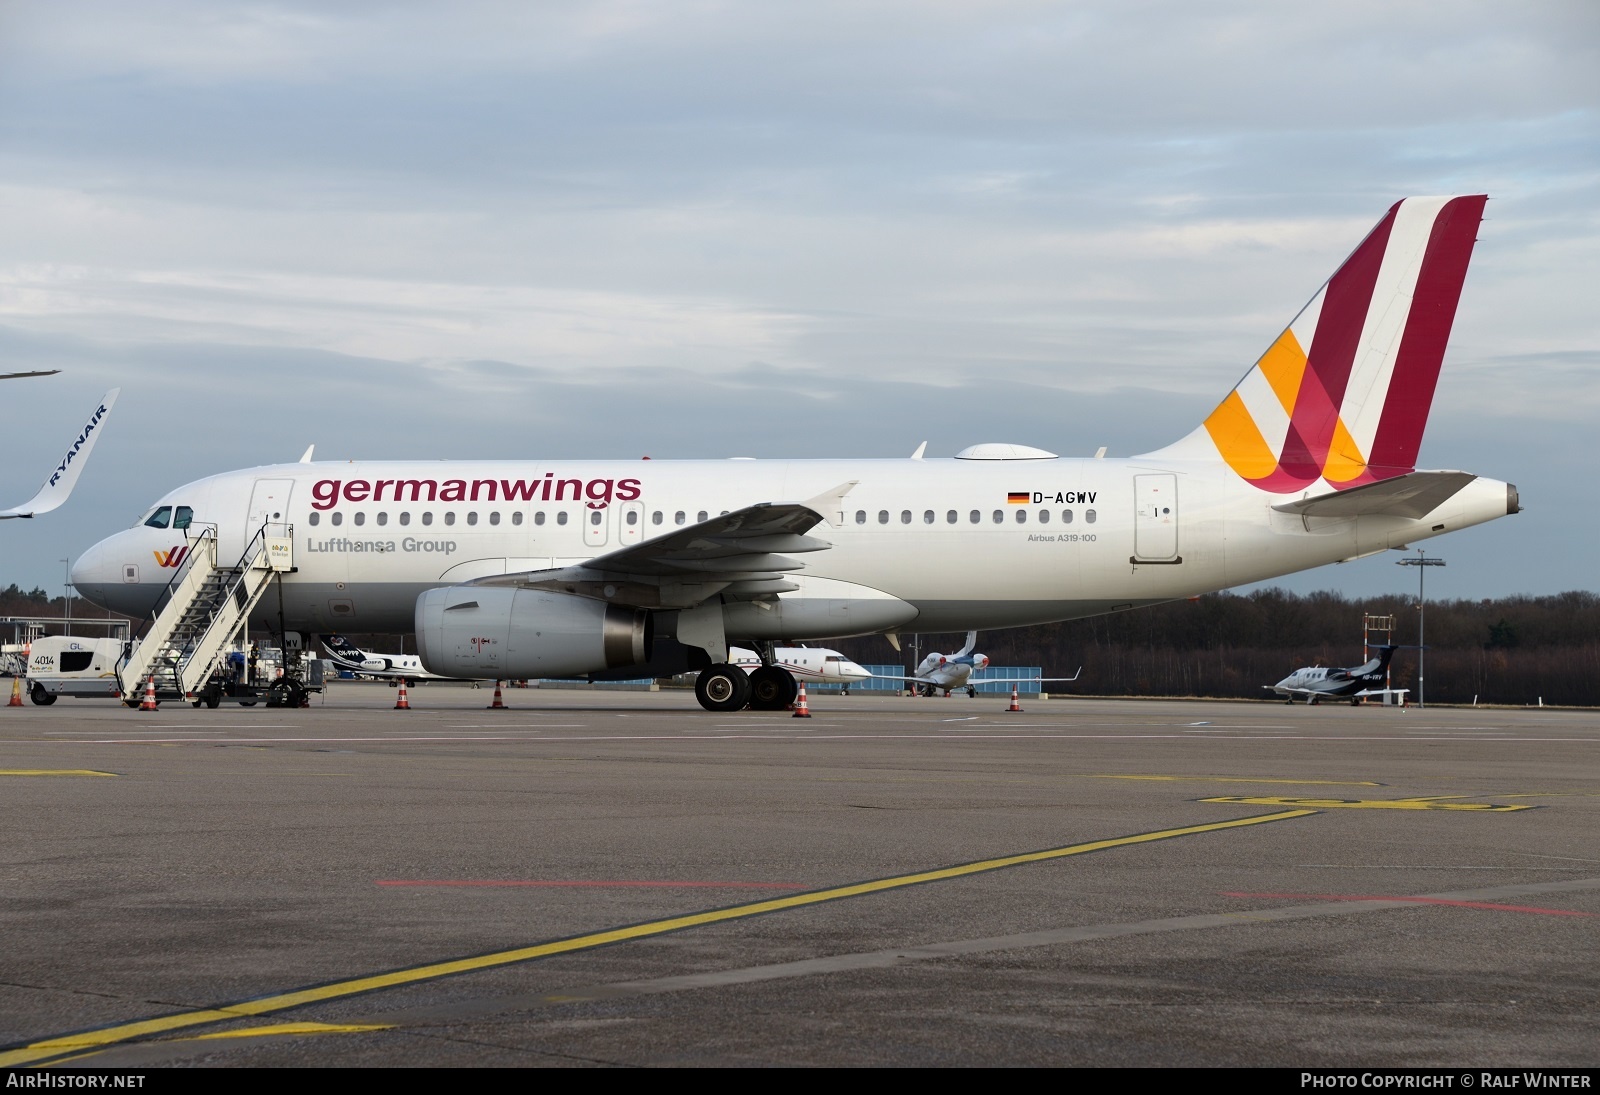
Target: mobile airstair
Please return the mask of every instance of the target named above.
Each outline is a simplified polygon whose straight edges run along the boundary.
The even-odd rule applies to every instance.
[[[182,697],[199,691],[211,677],[231,640],[240,630],[276,575],[293,570],[293,526],[272,522],[261,526],[235,565],[219,566],[216,529],[205,528],[192,538],[184,566],[168,586],[165,603],[155,615],[142,641],[130,648],[116,669],[123,702],[137,706],[152,678],[158,698]]]

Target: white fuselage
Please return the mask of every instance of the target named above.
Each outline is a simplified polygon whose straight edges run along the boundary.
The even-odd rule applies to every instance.
[[[779,647],[772,648],[772,664],[788,671],[796,681],[845,685],[870,679],[873,675],[854,661],[831,649],[816,647]],[[756,651],[732,646],[729,651],[729,662],[750,673],[762,664]]]
[[[1507,484],[1479,478],[1422,519],[1382,516],[1318,518],[1273,511],[1285,498],[1250,486],[1220,462],[1136,459],[483,462],[362,461],[276,465],[215,475],[172,490],[158,505],[193,511],[188,530],[137,525],[99,542],[78,558],[71,575],[79,592],[100,605],[138,618],[146,615],[176,570],[165,563],[205,524],[217,527],[219,564],[236,559],[263,522],[291,526],[295,568],[254,612],[258,624],[304,632],[410,632],[419,593],[485,576],[573,565],[720,513],[763,502],[804,501],[854,482],[811,534],[832,546],[806,555],[793,593],[724,605],[728,639],[801,641],[881,632],[991,629],[1069,619],[1191,596],[1397,547],[1507,514]]]

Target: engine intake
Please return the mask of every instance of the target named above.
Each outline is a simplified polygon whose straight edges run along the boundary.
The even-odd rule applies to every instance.
[[[418,597],[415,610],[415,629],[421,662],[431,673],[468,678],[507,679],[575,676],[641,664],[649,660],[649,616],[643,610],[612,605],[594,599],[547,591],[481,586],[453,586],[429,590]]]

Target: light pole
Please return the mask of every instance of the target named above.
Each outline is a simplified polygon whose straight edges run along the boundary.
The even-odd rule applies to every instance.
[[[64,596],[63,600],[64,634],[70,636],[70,608],[71,592],[70,569],[70,557],[59,560],[64,564]]]
[[[1419,708],[1425,708],[1425,588],[1424,584],[1425,568],[1431,566],[1445,566],[1446,562],[1439,558],[1429,558],[1423,549],[1418,549],[1418,558],[1404,558],[1396,561],[1397,565],[1418,567],[1419,581],[1419,598],[1418,602],[1419,620],[1419,661],[1418,688]]]

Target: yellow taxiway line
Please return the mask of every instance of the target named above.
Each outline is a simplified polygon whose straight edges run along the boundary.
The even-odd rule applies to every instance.
[[[1293,809],[1276,813],[1129,835],[991,859],[774,898],[474,956],[423,965],[296,990],[213,1008],[199,1009],[41,1040],[0,1054],[0,1067],[35,1064],[70,1054],[81,1055],[135,1039],[216,1022],[272,1013],[348,996],[616,944],[719,923],[1104,850],[1256,825],[1313,815],[1316,809]]]

